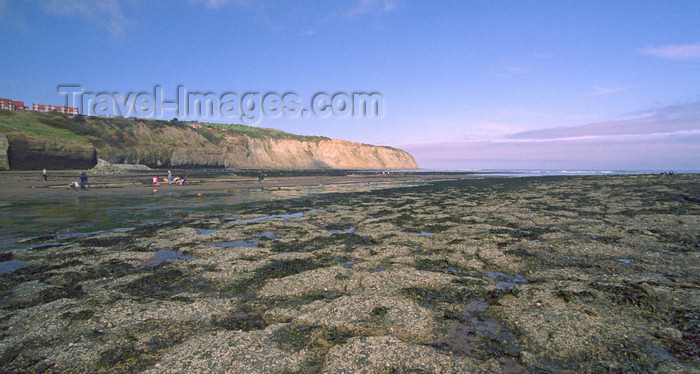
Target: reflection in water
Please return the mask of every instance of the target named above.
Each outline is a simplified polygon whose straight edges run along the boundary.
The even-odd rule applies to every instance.
[[[197,228],[196,230],[199,234],[203,235],[207,235],[218,231],[221,229],[203,229]]]
[[[234,247],[255,247],[260,241],[260,239],[249,239],[251,240],[246,240],[234,242],[223,242],[215,244],[212,246],[225,248]]]
[[[267,231],[257,235],[251,235],[254,237],[263,237],[267,239],[275,239],[282,238],[285,236],[275,234],[272,232]]]
[[[284,214],[274,215],[259,217],[248,219],[238,219],[233,222],[258,222],[264,220],[278,218],[299,218],[303,216],[303,212],[297,212],[299,213],[288,214]]]
[[[17,241],[24,238],[45,235],[55,235],[59,237],[71,237],[83,233],[91,233],[120,228],[130,229],[139,225],[163,223],[185,216],[193,210],[208,212],[225,212],[230,213],[235,205],[252,201],[265,201],[300,197],[315,194],[341,192],[355,192],[397,187],[410,186],[405,183],[344,183],[336,184],[291,187],[287,188],[231,189],[224,191],[199,192],[177,191],[159,194],[147,193],[102,194],[98,195],[84,194],[70,196],[9,198],[4,200],[0,206],[0,247],[9,250],[20,247]],[[266,216],[252,219],[252,221],[279,217],[295,218],[303,213],[294,215]]]
[[[342,234],[348,234],[353,233],[357,230],[356,229],[355,227],[351,227],[345,230],[328,230],[330,234],[337,234],[335,235]]]
[[[0,262],[0,274],[12,273],[13,272],[18,269],[22,268],[25,264],[25,262],[13,259],[13,260],[8,261]]]
[[[144,266],[147,267],[153,267],[157,266],[166,261],[172,259],[184,260],[188,260],[194,258],[194,256],[185,254],[170,250],[160,250],[155,252],[157,258],[151,261]]]

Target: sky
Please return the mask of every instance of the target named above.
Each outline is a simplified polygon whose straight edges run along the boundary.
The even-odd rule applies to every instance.
[[[83,114],[118,114],[136,117],[238,123],[275,128],[296,134],[321,136],[404,149],[413,155],[422,169],[700,170],[700,1],[438,1],[380,0],[319,1],[245,0],[174,0],[165,2],[140,0],[0,0],[0,96],[30,103],[79,106]],[[376,106],[358,106],[354,94],[374,95]],[[207,97],[215,103],[207,113],[195,110]]]

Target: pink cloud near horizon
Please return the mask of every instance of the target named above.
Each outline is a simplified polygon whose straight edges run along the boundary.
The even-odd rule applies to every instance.
[[[411,144],[400,147],[413,155],[421,168],[434,169],[528,169],[663,170],[700,170],[700,107],[700,103],[657,109],[653,115],[635,119],[589,124],[585,125],[526,131],[502,136],[497,139],[415,144]]]

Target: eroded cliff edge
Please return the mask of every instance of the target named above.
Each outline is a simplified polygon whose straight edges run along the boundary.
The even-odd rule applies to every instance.
[[[112,163],[140,164],[152,167],[200,167],[286,169],[417,169],[418,165],[413,157],[405,151],[389,147],[364,144],[315,136],[302,136],[286,133],[279,130],[239,125],[199,124],[202,128],[193,128],[191,122],[93,117],[78,116],[72,117],[57,113],[13,112],[3,111],[0,115],[0,133],[6,134],[8,141],[6,162],[10,169],[82,169],[94,166],[99,158]]]

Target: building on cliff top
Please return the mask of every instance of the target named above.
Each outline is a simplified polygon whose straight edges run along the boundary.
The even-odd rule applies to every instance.
[[[34,104],[32,106],[32,110],[40,112],[49,112],[56,111],[62,113],[71,115],[75,115],[79,113],[79,112],[77,107],[69,107],[52,105]],[[15,100],[4,98],[0,98],[0,110],[29,111],[27,104],[26,106],[23,101]]]
[[[29,107],[25,106],[23,101],[14,100],[5,98],[0,98],[0,109],[8,110],[23,111],[27,111]]]
[[[73,115],[78,114],[78,109],[79,108],[75,107],[55,106],[53,105],[33,104],[32,109],[33,111],[44,112],[48,112],[55,111],[66,114]]]

